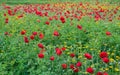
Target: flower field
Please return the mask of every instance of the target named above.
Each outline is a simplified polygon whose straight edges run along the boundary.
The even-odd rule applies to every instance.
[[[17,4],[13,5],[2,3],[0,6],[0,75],[120,75],[120,5],[116,3],[112,4],[108,2],[104,3],[100,2],[93,2],[95,3],[87,2],[50,2],[52,3],[34,4]]]

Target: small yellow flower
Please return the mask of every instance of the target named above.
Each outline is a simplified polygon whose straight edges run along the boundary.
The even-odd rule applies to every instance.
[[[102,71],[104,71],[104,69],[102,68],[99,69]]]
[[[71,52],[67,52],[68,56],[70,53]]]
[[[102,50],[98,50],[99,54],[101,51]]]
[[[120,59],[120,57],[118,56],[116,56],[116,59]]]
[[[111,52],[107,52],[108,56],[110,53]]]
[[[113,68],[113,66],[109,66],[109,68]]]
[[[109,68],[105,68],[106,71],[110,69]]]
[[[95,50],[91,48],[90,50]]]
[[[72,62],[75,63],[76,62],[75,58],[72,58]]]
[[[64,47],[67,47],[67,45],[64,45]]]
[[[88,74],[88,72],[84,72],[84,74]]]
[[[112,53],[110,54],[113,56],[116,54]]]
[[[120,69],[116,68],[115,67],[115,71],[118,71],[116,72],[120,71]]]
[[[110,58],[110,62],[114,62],[114,59],[112,58]]]
[[[96,21],[96,25],[98,25],[98,21]]]
[[[88,48],[88,46],[84,47],[87,48]]]
[[[65,45],[67,42],[64,42]]]
[[[36,48],[33,49],[36,50]]]
[[[107,46],[107,44],[103,44],[106,46]]]
[[[96,65],[92,64],[91,67],[94,67]]]
[[[78,56],[78,58],[82,58],[82,56]]]

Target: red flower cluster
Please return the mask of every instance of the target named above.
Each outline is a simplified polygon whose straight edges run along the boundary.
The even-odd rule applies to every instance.
[[[60,48],[56,48],[55,51],[56,49],[56,53],[59,57],[62,53],[62,52]]]
[[[108,55],[106,51],[105,53],[104,51],[99,54],[99,55],[103,62],[105,63],[109,63]]]
[[[65,19],[64,16],[60,16],[60,21],[63,23],[65,23]]]
[[[5,23],[8,23],[9,21],[7,17],[5,20]]]
[[[29,41],[27,37],[25,36],[24,38],[24,42],[27,43],[29,43]]]

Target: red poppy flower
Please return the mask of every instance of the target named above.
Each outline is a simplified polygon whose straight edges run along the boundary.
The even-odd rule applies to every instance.
[[[34,39],[34,35],[31,35],[30,38],[32,41]]]
[[[92,57],[89,53],[85,53],[84,56],[88,59],[92,59]]]
[[[107,31],[106,34],[108,36],[112,35],[111,34],[111,32]]]
[[[72,53],[71,52],[70,57],[74,58],[72,57],[75,57],[75,55],[76,54]]]
[[[82,30],[82,26],[81,25],[77,25],[77,28],[81,30]]]
[[[9,9],[8,12],[8,13],[11,17],[12,13],[12,10]]]
[[[105,58],[102,58],[102,61],[105,63],[109,63],[109,59],[107,57],[103,57]]]
[[[44,34],[42,33],[40,33],[39,36],[40,39],[43,39],[44,38]]]
[[[45,24],[48,25],[51,23],[48,21],[46,21]]]
[[[62,53],[62,51],[58,49],[57,51],[56,49],[56,54],[60,56]]]
[[[22,14],[18,16],[18,18],[22,18],[23,16],[23,14]]]
[[[27,32],[24,30],[23,30],[21,31],[21,35],[23,35]]]
[[[63,52],[64,51],[67,49],[64,47],[61,48]]]
[[[65,20],[64,16],[60,16],[60,20]]]
[[[89,67],[86,69],[86,73],[87,72],[91,74],[95,73],[94,72],[93,68]]]
[[[82,63],[81,62],[77,62],[76,65],[77,67],[81,67],[82,65]]]
[[[25,36],[24,38],[24,42],[27,43],[29,43],[29,41],[27,37]]]
[[[43,49],[44,47],[42,43],[40,43],[39,42],[38,47]]]
[[[8,35],[10,33],[6,32],[5,31],[4,35]]]
[[[44,54],[40,53],[38,55],[39,58],[44,58]]]
[[[37,32],[34,32],[31,34],[36,35],[37,35]]]
[[[102,52],[99,54],[100,58],[108,57],[108,56],[107,52],[103,52],[105,51]]]
[[[104,72],[103,75],[108,75],[108,73],[106,72]]]
[[[97,72],[97,74],[95,75],[103,75],[103,73],[101,72]]]
[[[5,23],[9,23],[7,22],[9,21],[7,17],[5,20]]]
[[[58,50],[62,50],[59,48],[55,48],[56,52]]]
[[[66,69],[67,68],[67,64],[63,64],[61,65],[63,69]]]
[[[52,61],[55,59],[54,56],[51,56],[50,59]]]
[[[74,68],[73,72],[74,71],[75,72],[79,72],[79,69],[78,68]]]
[[[6,13],[4,13],[4,16],[6,16]]]
[[[62,23],[65,23],[65,19],[64,16],[61,16],[60,19]]]
[[[49,17],[49,20],[52,21],[54,19],[51,17]]]
[[[74,64],[71,64],[70,67],[70,69],[74,69]]]
[[[54,31],[53,35],[55,36],[59,36],[59,32],[58,31]]]
[[[63,23],[67,22],[65,20],[61,20],[62,24]]]

